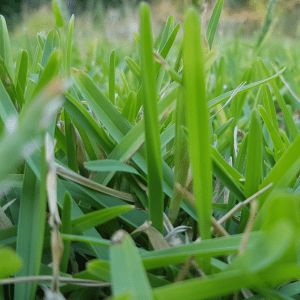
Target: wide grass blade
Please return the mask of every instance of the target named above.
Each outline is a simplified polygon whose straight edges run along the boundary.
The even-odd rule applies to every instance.
[[[129,205],[126,205],[122,206],[117,206],[110,208],[103,209],[89,213],[88,213],[81,217],[72,220],[72,226],[74,226],[83,232],[89,229],[100,225],[116,217],[133,209],[135,207],[130,205]]]
[[[132,300],[138,300],[142,299],[149,300],[153,299],[151,287],[145,271],[143,267],[141,258],[133,241],[129,234],[123,230],[119,230],[111,237],[110,255],[111,277],[113,288],[113,296],[118,296],[128,292],[133,292]]]
[[[150,18],[150,9],[148,5],[142,4],[140,8],[141,19],[140,30],[140,51],[142,86],[144,97],[144,109],[145,131],[145,135],[147,154],[148,184],[149,194],[149,217],[154,228],[161,232],[163,231],[163,196],[162,183],[163,179],[162,174],[162,163],[160,142],[159,135],[159,129],[157,103],[156,84],[154,64],[151,27]]]
[[[212,170],[210,140],[210,127],[208,107],[206,96],[206,89],[204,67],[200,31],[200,21],[196,11],[190,8],[185,15],[184,48],[183,60],[184,62],[184,83],[186,91],[187,111],[187,119],[189,142],[189,150],[193,173],[193,182],[200,234],[202,240],[211,238],[211,217],[212,207],[211,203],[212,197]]]
[[[40,160],[43,161],[41,182],[39,182],[34,173],[28,165],[26,165],[25,176],[23,185],[23,189],[20,207],[17,241],[16,251],[23,261],[23,267],[17,275],[20,276],[28,276],[39,275],[44,239],[44,233],[46,221],[46,213],[47,201],[45,185],[46,185],[46,162],[44,157]],[[25,283],[25,284],[15,286],[15,299],[34,299],[37,287],[37,283]],[[45,156],[45,151],[41,151],[42,155]]]
[[[0,266],[0,279],[5,278],[15,273],[20,269],[22,265],[22,261],[21,260],[12,249],[5,247],[1,247],[0,250],[0,261],[1,259]]]

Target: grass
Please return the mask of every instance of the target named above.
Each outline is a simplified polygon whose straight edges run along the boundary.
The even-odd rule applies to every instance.
[[[240,36],[230,41],[217,39],[216,32],[224,0],[218,1],[206,31],[202,28],[197,6],[186,6],[183,25],[176,24],[172,15],[168,18],[158,37],[153,38],[150,6],[141,3],[139,10],[140,28],[131,42],[109,43],[104,40],[78,40],[75,18],[67,15],[62,1],[53,1],[51,16],[46,16],[56,22],[46,35],[37,32],[34,44],[21,47],[8,32],[5,18],[0,19],[0,299],[132,299],[298,299],[300,268],[298,250],[300,226],[299,203],[300,141],[299,132],[300,82],[297,45],[289,42],[278,44],[272,38],[274,0],[257,39],[244,40]]]

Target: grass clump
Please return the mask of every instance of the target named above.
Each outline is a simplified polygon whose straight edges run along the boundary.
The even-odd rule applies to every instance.
[[[299,54],[287,46],[278,58],[267,54],[274,51],[270,42],[271,12],[268,16],[269,27],[263,26],[258,42],[252,40],[253,47],[237,38],[231,46],[217,53],[213,43],[224,1],[218,0],[206,33],[202,33],[198,8],[186,7],[182,37],[176,38],[180,27],[170,15],[159,38],[152,40],[150,7],[146,4],[140,5],[140,30],[135,35],[129,53],[93,41],[85,58],[73,37],[75,18],[66,14],[61,1],[53,1],[53,14],[57,25],[45,35],[37,33],[35,49],[21,49],[15,57],[4,17],[0,19],[0,182],[0,298],[5,299],[159,299],[297,299],[300,271],[298,250],[299,240],[299,173],[300,169],[299,104],[299,67],[294,64]]]

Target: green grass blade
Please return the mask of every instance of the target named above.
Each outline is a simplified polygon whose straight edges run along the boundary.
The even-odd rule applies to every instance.
[[[108,97],[110,101],[114,104],[115,104],[115,69],[116,51],[114,50],[111,51],[109,62],[110,60],[109,69],[109,97]]]
[[[202,241],[201,244],[193,243],[156,251],[152,251],[146,252],[141,254],[144,266],[147,270],[150,269],[169,266],[169,265],[181,263],[185,262],[190,255],[195,255],[197,260],[205,258],[215,257],[222,256],[226,256],[230,254],[234,254],[238,252],[239,246],[241,241],[242,235],[236,235]],[[251,233],[251,235],[249,242],[249,246],[251,246],[258,240],[260,240],[261,234],[260,232]]]
[[[73,14],[69,22],[68,29],[67,38],[67,42],[65,56],[65,74],[69,77],[71,74],[71,69],[72,55],[73,37],[74,25],[75,17]]]
[[[163,31],[161,40],[160,45],[158,51],[160,52],[163,48],[168,38],[171,31],[174,27],[174,18],[173,16],[169,16],[166,23]]]
[[[121,114],[109,100],[100,90],[89,76],[85,72],[80,70],[72,69],[73,78],[77,86],[85,99],[86,100],[97,117],[112,136],[117,142],[120,142],[125,134],[131,129],[131,125]]]
[[[123,172],[127,172],[139,175],[138,171],[133,167],[125,163],[115,160],[109,159],[105,160],[90,161],[85,164],[87,168],[92,171],[103,172],[118,172],[116,171]]]
[[[31,96],[31,99],[33,99],[46,85],[58,75],[60,66],[60,60],[61,52],[57,50],[52,53],[44,70]]]
[[[90,244],[99,245],[105,247],[109,247],[110,244],[109,241],[98,237],[80,236],[78,235],[64,234],[60,235],[62,236],[63,240],[68,241],[75,241]]]
[[[202,241],[211,237],[211,214],[212,208],[211,204],[212,196],[212,168],[211,159],[210,136],[210,127],[209,116],[206,97],[206,91],[204,67],[200,31],[200,20],[195,10],[189,9],[185,16],[184,47],[184,83],[186,91],[187,111],[187,122],[189,133],[189,150],[193,173],[193,178],[195,198],[198,217],[198,222]]]
[[[266,192],[259,197],[260,205],[262,205],[267,197],[271,192],[275,188],[281,188],[285,189],[289,187],[291,183],[295,181],[297,175],[300,170],[300,155],[299,151],[300,143],[300,134],[294,140],[290,147],[286,150],[277,162],[268,175],[261,184],[260,189],[266,186],[272,182],[273,186]]]
[[[70,234],[72,229],[71,222],[72,201],[71,195],[69,193],[65,193],[62,211],[61,220],[62,223],[61,228],[61,233],[66,234]],[[70,252],[71,242],[70,242],[66,240],[64,241],[63,242],[63,254],[61,260],[60,267],[60,271],[62,272],[66,272],[67,270],[69,260]]]
[[[18,272],[17,276],[21,276],[38,275],[40,270],[44,238],[44,232],[45,228],[47,200],[45,187],[46,181],[46,162],[44,157],[41,160],[43,161],[41,182],[39,182],[34,173],[27,164],[26,166],[25,175],[23,186],[23,189],[20,208],[17,241],[17,245],[16,249],[18,254],[23,260],[23,268]],[[26,284],[16,286],[15,291],[15,299],[34,299],[37,287],[37,283],[24,283]],[[43,156],[45,155],[45,150],[41,152]]]
[[[43,69],[46,67],[51,55],[54,51],[59,49],[60,47],[59,35],[57,31],[58,30],[53,29],[51,30],[50,30],[47,36],[44,47],[43,48],[43,54],[42,56],[40,65],[41,65]],[[43,71],[40,71],[40,75],[42,72]]]
[[[65,133],[67,150],[67,155],[68,167],[77,173],[78,171],[78,163],[76,155],[76,147],[73,132],[73,127],[69,114],[65,109],[64,111]]]
[[[64,25],[64,19],[61,11],[57,0],[53,0],[52,3],[52,9],[55,16],[56,22],[56,26],[59,27],[63,27]]]
[[[25,101],[24,98],[25,89],[27,81],[28,63],[28,53],[26,50],[22,50],[20,57],[20,59],[18,71],[17,76],[16,89],[18,102],[20,107],[22,107]]]
[[[246,166],[245,187],[244,192],[246,197],[249,197],[258,191],[262,176],[262,129],[260,117],[257,110],[255,109],[251,112],[250,121],[250,126],[248,139],[247,162]]]
[[[122,111],[122,115],[132,124],[133,124],[135,117],[136,105],[137,97],[135,92],[131,91],[130,91]]]
[[[139,66],[129,57],[125,57],[125,61],[127,65],[131,71],[137,79],[140,79],[141,70]]]
[[[209,22],[207,30],[206,35],[210,49],[212,48],[213,41],[215,36],[221,13],[222,11],[224,0],[218,0],[218,2],[216,4]]]
[[[110,138],[107,135],[103,128],[99,126],[97,122],[79,102],[73,97],[69,93],[65,93],[67,97],[64,106],[65,110],[72,116],[73,120],[75,119],[90,136],[93,137],[104,151],[104,152],[109,153],[113,149],[114,145]]]
[[[155,299],[152,296],[152,290],[145,271],[143,267],[141,258],[133,241],[129,234],[123,230],[120,230],[115,233],[111,239],[110,256],[111,278],[113,286],[113,296],[118,296],[128,292],[133,292],[132,300],[138,300],[142,299],[149,300]],[[141,40],[143,38],[141,33]]]
[[[88,213],[83,216],[72,220],[72,226],[76,227],[83,232],[89,229],[100,225],[116,217],[133,209],[134,207],[135,206],[128,205],[125,205],[121,206],[117,206],[109,208],[103,209],[89,213]]]
[[[177,100],[176,111],[176,123],[175,148],[174,159],[175,173],[174,177],[176,182],[180,183],[182,187],[186,186],[186,182],[188,173],[189,165],[188,144],[186,136],[183,131],[183,126],[186,126],[186,106],[184,102],[185,98],[183,94],[185,92],[182,86],[179,91],[180,93]],[[176,189],[175,189],[170,203],[168,216],[171,222],[174,223],[177,217],[181,204],[183,198],[181,193]]]
[[[274,127],[266,111],[263,106],[258,106],[259,112],[266,126],[272,140],[274,146],[275,154],[277,154],[277,158],[279,158],[286,148],[284,144],[281,139],[279,134]]]
[[[245,178],[244,177],[224,160],[221,155],[214,147],[211,148],[212,154],[213,172],[217,177],[224,185],[228,187],[229,190],[235,194],[237,198],[239,198],[241,201],[246,199],[243,191],[242,189],[243,185],[241,181]]]
[[[0,279],[5,278],[15,273],[21,268],[22,264],[22,262],[20,258],[16,255],[12,249],[5,247],[1,247],[0,250]]]
[[[180,28],[180,24],[177,24],[170,35],[164,46],[160,52],[159,51],[160,56],[164,59],[166,58],[175,40],[178,32]],[[161,66],[157,61],[155,64],[155,69],[158,74],[159,71]]]
[[[297,137],[298,133],[298,131],[293,120],[291,113],[290,113],[284,100],[275,81],[276,80],[271,80],[270,83],[271,86],[274,94],[280,107],[282,111],[284,116],[285,122],[291,135],[293,139]],[[265,76],[270,77],[270,74],[268,70],[261,59],[258,60],[260,68]]]
[[[147,153],[148,184],[149,194],[149,217],[152,222],[152,226],[162,233],[163,230],[163,211],[164,211],[162,183],[163,179],[162,174],[162,163],[160,141],[159,134],[158,111],[157,106],[156,81],[155,77],[154,64],[151,27],[150,16],[150,9],[148,5],[142,4],[140,7],[141,22],[140,27],[140,51],[142,86],[144,97],[144,109],[145,131],[145,138]]]
[[[0,56],[4,61],[7,68],[10,76],[12,77],[10,78],[14,78],[14,72],[12,55],[12,51],[8,31],[5,19],[1,14],[0,16]]]
[[[2,83],[1,79],[0,81],[0,95],[1,99],[0,104],[0,115],[1,119],[5,122],[9,117],[11,118],[18,115],[15,107],[12,102],[12,101],[3,84]]]
[[[270,119],[275,130],[279,133],[279,128],[277,118],[276,111],[273,99],[272,98],[271,92],[268,85],[264,85],[263,87],[264,107]]]
[[[10,97],[11,100],[16,107],[17,107],[17,99],[18,101],[18,102],[22,102],[24,100],[21,98],[19,99],[18,95],[17,95],[15,86],[10,75],[9,74],[8,70],[6,67],[5,63],[1,57],[0,58],[0,80],[5,88]]]
[[[269,76],[268,78],[249,84],[244,86],[237,94],[238,95],[253,89],[253,88],[258,87],[263,84],[268,82],[272,82],[272,78],[273,79],[277,77],[286,69],[284,68],[272,76]],[[221,103],[226,100],[228,100],[235,90],[232,90],[212,99],[208,101],[208,106],[210,109]]]

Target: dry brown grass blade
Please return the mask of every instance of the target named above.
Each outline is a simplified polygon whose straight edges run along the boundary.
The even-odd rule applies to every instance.
[[[56,163],[56,173],[64,178],[77,183],[81,185],[100,192],[126,201],[132,203],[136,202],[135,201],[134,196],[131,194],[112,189],[110,188],[95,182],[80,175]]]

